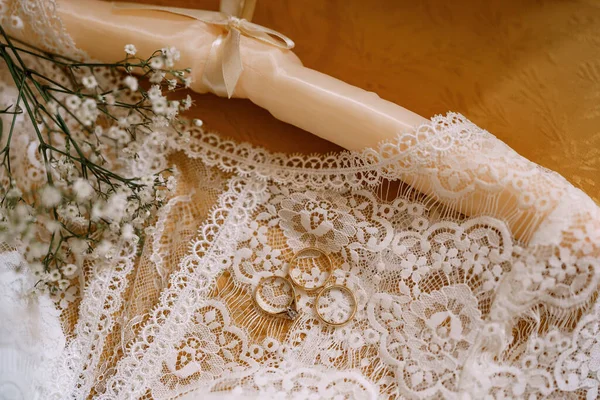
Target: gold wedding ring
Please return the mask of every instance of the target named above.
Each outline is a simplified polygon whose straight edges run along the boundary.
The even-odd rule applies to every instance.
[[[330,326],[337,327],[344,326],[353,319],[356,313],[357,309],[357,301],[355,296],[353,292],[346,286],[337,284],[333,284],[324,288],[318,293],[314,303],[314,308],[317,316],[319,320],[325,324]],[[352,301],[353,306],[348,316],[340,321],[329,321],[324,317],[319,310],[319,304],[323,294],[329,292],[334,289],[337,289],[348,294]]]
[[[303,289],[308,292],[317,290],[318,289],[324,287],[332,273],[333,264],[329,255],[322,250],[315,247],[307,247],[297,252],[289,263],[288,277],[298,287]],[[313,287],[308,287],[305,282],[304,286],[299,280],[299,275],[301,272],[294,273],[300,268],[297,264],[299,260],[310,258],[316,259],[324,257],[327,263],[326,271],[328,275],[323,281],[323,282]],[[310,253],[318,253],[318,256],[311,256]]]
[[[280,276],[272,275],[267,277],[263,277],[259,282],[254,292],[253,298],[257,306],[264,312],[273,316],[295,320],[298,316],[296,301],[296,294],[294,284],[286,278]],[[281,311],[276,311],[270,310],[264,303],[266,302],[259,297],[267,281],[273,281],[275,280],[281,280],[287,284],[290,288],[291,294],[291,298]]]

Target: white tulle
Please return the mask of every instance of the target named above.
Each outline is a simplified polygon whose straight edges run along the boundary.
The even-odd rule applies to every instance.
[[[16,252],[3,247],[0,256],[0,322],[0,391],[1,399],[43,399],[41,388],[47,383],[48,377],[52,375],[51,365],[60,355],[66,342],[59,319],[60,313],[50,298],[44,295],[38,296],[33,295],[34,278],[28,273],[22,257]]]
[[[600,381],[600,212],[594,202],[559,176],[528,161],[459,114],[450,113],[366,151],[312,156],[274,154],[248,144],[239,144],[198,128],[189,128],[183,136],[163,131],[166,140],[159,150],[148,143],[130,169],[134,174],[167,166],[167,155],[180,154],[181,174],[199,191],[214,193],[211,210],[199,221],[191,193],[179,193],[164,206],[141,262],[134,244],[118,243],[121,250],[109,265],[93,266],[86,272],[85,285],[68,301],[28,295],[33,284],[19,255],[7,248],[0,254],[2,331],[1,392],[17,398],[171,399],[250,398],[272,399],[479,398],[597,398]],[[356,296],[357,314],[348,326],[330,328],[318,320],[313,309],[316,293],[297,291],[299,316],[294,322],[265,315],[252,303],[252,294],[261,277],[286,274],[293,254],[310,245],[332,256],[335,282],[350,288]],[[34,136],[29,125],[21,120],[17,126],[23,170],[33,186],[40,177]],[[146,267],[156,272],[155,288],[161,295],[134,313],[130,290],[143,297],[145,291],[138,283]],[[75,298],[79,301],[74,329],[66,333],[65,310]],[[187,221],[193,221],[189,240],[172,233]],[[9,102],[14,90],[4,77],[0,94],[4,103]],[[332,311],[348,305],[333,295],[326,307]],[[45,8],[38,2],[38,9],[24,7],[30,16]]]

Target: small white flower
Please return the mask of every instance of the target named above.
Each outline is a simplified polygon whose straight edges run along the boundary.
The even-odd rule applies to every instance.
[[[194,125],[197,127],[202,127],[203,125],[203,121],[199,119],[194,119]]]
[[[136,236],[134,232],[134,228],[129,224],[124,224],[121,230],[121,234],[123,238],[123,239],[127,240],[134,239]]]
[[[60,190],[53,186],[48,185],[43,188],[41,192],[41,202],[45,207],[50,208],[60,204],[62,197]]]
[[[164,64],[162,58],[160,57],[153,57],[150,61],[150,67],[155,70],[161,69],[162,68]]]
[[[69,287],[69,281],[65,279],[62,279],[58,281],[58,289],[60,290],[64,290]]]
[[[163,116],[156,116],[152,117],[152,128],[154,129],[158,129],[166,127],[170,126],[169,125],[169,121]]]
[[[83,255],[87,251],[88,247],[88,243],[84,240],[76,238],[71,238],[69,242],[71,249],[75,254],[79,255]]]
[[[114,254],[114,250],[113,246],[109,241],[105,240],[104,240],[100,242],[100,243],[96,248],[93,254],[97,257],[104,257],[105,259],[109,259],[113,258]]]
[[[75,110],[79,108],[81,104],[81,100],[78,96],[74,95],[71,95],[66,98],[65,105],[71,110]]]
[[[53,219],[50,219],[46,221],[44,227],[51,233],[57,233],[59,232],[61,227],[60,223]]]
[[[6,197],[9,199],[15,199],[20,198],[23,194],[21,190],[18,187],[14,186],[7,192]]]
[[[118,119],[117,123],[119,127],[124,128],[129,128],[130,126],[130,125],[129,121],[127,117],[122,117]]]
[[[172,119],[176,117],[179,111],[179,104],[181,104],[177,101],[173,101],[171,102],[170,102],[166,112],[167,118],[171,120]]]
[[[88,89],[93,89],[98,86],[98,84],[94,76],[92,75],[91,75],[83,78],[82,79],[82,84]]]
[[[159,202],[163,202],[166,199],[167,195],[167,191],[163,190],[157,190],[155,196],[155,200]]]
[[[62,279],[58,281],[58,287],[60,291],[64,291],[69,285],[70,283],[69,281],[65,279]]]
[[[10,21],[13,29],[17,29],[18,30],[22,29],[24,25],[22,20],[19,16],[13,15],[10,17]]]
[[[156,100],[162,97],[162,93],[160,87],[157,85],[152,85],[152,86],[148,92],[147,91],[148,97],[151,101]]]
[[[134,125],[142,123],[142,119],[141,116],[137,113],[131,113],[127,118],[128,122],[130,125]]]
[[[176,188],[177,184],[177,180],[174,176],[170,176],[167,180],[166,185],[167,190],[170,191],[174,191]]]
[[[162,82],[162,81],[165,77],[166,73],[161,71],[156,71],[152,73],[149,80],[152,83],[157,83],[155,84]]]
[[[90,198],[94,191],[93,187],[90,184],[87,180],[83,179],[77,179],[73,184],[73,190],[76,196],[79,201],[84,201]]]
[[[124,82],[125,86],[126,86],[133,91],[137,91],[139,87],[138,79],[132,76],[127,76],[124,80]]]
[[[114,221],[119,221],[123,218],[125,213],[125,209],[127,205],[127,197],[126,193],[118,192],[120,193],[115,193],[109,198],[107,206],[106,206],[104,215],[105,217]]]
[[[137,52],[137,48],[132,44],[127,44],[124,49],[127,54],[134,56]]]
[[[184,100],[182,100],[182,106],[183,110],[189,110],[192,105],[193,101],[190,95],[188,94]]]
[[[109,128],[108,132],[108,136],[112,139],[116,140],[120,143],[124,143],[128,141],[128,136],[126,131],[115,126],[113,126]]]
[[[151,188],[149,187],[145,187],[137,193],[139,197],[141,202],[145,204],[151,203],[154,199],[154,194]]]
[[[174,63],[180,59],[180,52],[174,47],[170,47],[168,48],[164,48],[161,50],[164,57],[165,57],[165,61],[166,65],[170,68],[174,66]]]
[[[61,275],[59,271],[55,269],[50,272],[48,276],[49,280],[53,282],[57,282],[61,277]]]
[[[86,98],[88,99],[84,100],[81,106],[77,111],[76,115],[81,119],[84,125],[89,126],[93,124],[96,120],[98,116],[99,112],[97,108],[97,105],[95,100],[91,98]]]
[[[167,103],[166,99],[162,98],[160,98],[152,102],[152,107],[153,111],[157,114],[164,114],[167,109]]]
[[[168,89],[170,90],[174,90],[176,88],[177,84],[177,80],[175,79],[171,79],[167,81],[168,83]]]
[[[65,276],[70,277],[74,275],[77,272],[78,268],[76,265],[71,263],[72,264],[68,264],[62,267],[62,271]]]
[[[29,263],[29,267],[33,274],[37,276],[44,274],[44,268],[45,268],[43,264],[39,262],[31,262],[33,263]]]
[[[191,85],[193,81],[193,78],[190,76],[183,79],[184,80],[184,84],[186,88],[189,88]]]
[[[29,259],[41,259],[47,252],[47,244],[40,242],[32,242],[34,243],[30,243],[26,256]],[[56,222],[57,221],[51,220],[52,221]]]
[[[146,186],[153,186],[155,182],[155,177],[152,175],[147,175],[149,176],[144,176],[139,179],[140,184]]]

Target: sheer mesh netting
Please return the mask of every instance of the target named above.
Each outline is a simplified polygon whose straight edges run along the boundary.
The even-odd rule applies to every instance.
[[[595,203],[556,174],[531,163],[459,114],[449,113],[403,134],[373,150],[314,156],[274,154],[251,145],[232,142],[193,126],[182,134],[166,131],[167,141],[159,150],[149,144],[129,167],[133,172],[176,168],[178,188],[154,221],[142,249],[131,243],[119,243],[121,252],[109,262],[86,265],[83,276],[74,280],[68,293],[52,300],[59,311],[64,338],[43,342],[37,350],[50,373],[32,380],[42,399],[105,399],[291,398],[362,399],[385,398],[597,398],[600,381],[600,303],[597,299],[600,268],[600,214]],[[344,321],[356,309],[349,322],[337,328],[324,323],[314,309],[319,290],[288,289],[276,281],[260,290],[261,301],[273,308],[284,308],[293,292],[297,311],[294,319],[267,314],[257,306],[256,290],[263,277],[288,277],[294,254],[308,247],[324,252],[329,260],[307,258],[293,277],[307,285],[326,282],[348,288],[350,292],[331,290],[322,295],[317,310],[332,321]],[[20,156],[13,160],[32,186],[39,185],[42,169],[31,126],[22,119],[18,126]],[[12,249],[2,247],[0,258],[8,271],[22,261]],[[2,76],[2,102],[9,102],[15,90]]]

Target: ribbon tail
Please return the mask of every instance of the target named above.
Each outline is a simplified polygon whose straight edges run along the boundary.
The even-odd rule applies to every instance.
[[[243,66],[240,53],[240,41],[241,33],[236,29],[231,29],[224,41],[222,52],[222,74],[224,83],[228,97],[231,98],[234,92],[235,88],[243,70]]]
[[[223,77],[222,70],[223,52],[221,48],[224,38],[221,34],[212,44],[202,75],[202,83],[208,87],[211,91],[219,96],[224,97],[228,95],[226,86]]]

